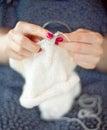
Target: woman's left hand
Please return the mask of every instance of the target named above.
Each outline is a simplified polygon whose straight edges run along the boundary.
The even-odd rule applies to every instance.
[[[73,32],[64,34],[71,40],[69,41],[66,40],[66,38],[63,42],[59,42],[59,46],[64,48],[68,50],[68,51],[71,55],[76,63],[78,65],[84,68],[89,69],[93,69],[97,66],[98,62],[100,62],[101,57],[103,53],[103,48],[102,46],[104,38],[103,37],[100,33],[91,31],[89,30],[83,29],[79,29]]]

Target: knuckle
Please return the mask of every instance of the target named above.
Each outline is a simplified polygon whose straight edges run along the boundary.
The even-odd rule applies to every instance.
[[[84,29],[80,28],[75,31],[79,32],[84,32]]]
[[[41,27],[39,26],[36,27],[38,28],[36,29],[41,30]]]
[[[16,25],[15,28],[17,30],[23,26],[24,22],[23,21],[19,21],[19,23],[18,21]]]
[[[23,22],[24,21],[18,21],[16,25],[17,27],[20,26],[18,27],[22,26]]]
[[[42,33],[43,31],[43,30],[40,26],[36,26],[36,32],[38,33]]]

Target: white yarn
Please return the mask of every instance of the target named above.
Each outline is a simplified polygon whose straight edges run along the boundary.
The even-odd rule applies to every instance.
[[[37,54],[35,54],[28,58],[21,61],[13,60],[15,59],[10,59],[10,66],[21,74],[22,74],[25,79],[25,83],[23,87],[23,91],[21,96],[20,98],[20,102],[23,107],[30,108],[37,106],[39,106],[39,108],[41,112],[41,117],[48,120],[51,119],[58,119],[65,114],[72,108],[75,98],[80,94],[81,90],[80,80],[79,77],[74,70],[76,66],[76,65],[73,60],[69,55],[66,50],[59,47],[54,44],[56,38],[59,34],[60,33],[56,33],[54,38],[52,40],[48,40],[44,39],[37,43],[41,46],[42,50],[42,51]]]

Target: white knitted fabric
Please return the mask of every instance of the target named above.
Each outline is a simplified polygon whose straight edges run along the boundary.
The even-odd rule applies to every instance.
[[[41,113],[41,117],[48,120],[49,119],[57,119],[59,118],[68,112],[71,108],[73,104],[74,100],[80,93],[81,89],[79,76],[74,72],[74,67],[75,69],[76,65],[73,60],[69,55],[66,50],[59,47],[54,44],[55,39],[56,37],[51,40],[45,40],[47,39],[41,40],[38,44],[42,47],[42,51],[36,54],[34,54],[30,57],[21,61],[10,59],[10,66],[21,74],[22,74],[25,79],[25,83],[23,87],[23,91],[21,96],[20,98],[20,102],[23,107],[30,108],[37,106],[39,106]]]

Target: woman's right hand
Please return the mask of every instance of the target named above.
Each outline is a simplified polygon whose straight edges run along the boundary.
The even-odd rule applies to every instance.
[[[41,38],[50,39],[53,37],[53,34],[47,30],[41,27],[40,26],[25,22],[18,22],[15,27],[16,28],[11,29],[7,34],[6,33],[4,37],[5,45],[5,51],[8,55],[9,57],[19,60],[23,59],[28,57],[34,53],[36,53],[40,50],[40,46],[35,43],[38,42]]]

